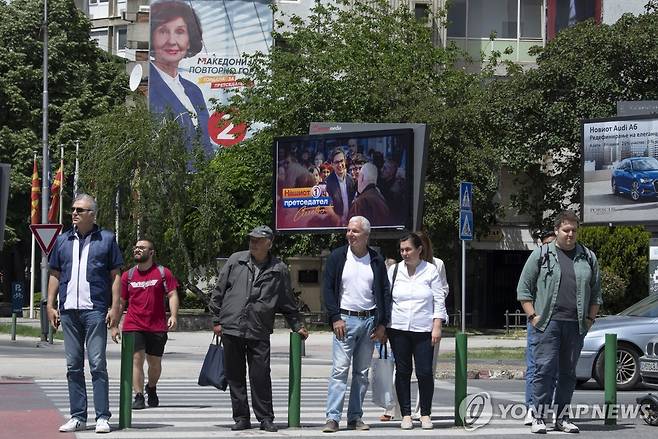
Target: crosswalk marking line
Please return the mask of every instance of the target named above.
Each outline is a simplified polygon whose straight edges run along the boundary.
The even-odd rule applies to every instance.
[[[265,433],[255,429],[248,431],[234,432],[226,428],[218,427],[213,431],[191,431],[187,430],[171,432],[167,431],[152,432],[141,429],[137,430],[115,430],[111,433],[113,438],[128,439],[165,439],[187,437],[202,439],[207,438],[232,437],[325,437],[317,425],[300,429],[282,429],[276,434]],[[425,431],[418,429],[403,432],[405,437],[472,437],[474,433],[460,428],[438,428],[431,431]],[[496,429],[484,427],[475,432],[478,436],[503,435],[529,435],[529,427]],[[365,437],[398,436],[400,431],[399,426],[388,429],[377,428],[377,431],[359,431],[358,437]],[[79,432],[75,435],[80,439],[90,438],[99,438],[92,430]],[[341,436],[354,433],[347,430],[341,430],[336,434]]]

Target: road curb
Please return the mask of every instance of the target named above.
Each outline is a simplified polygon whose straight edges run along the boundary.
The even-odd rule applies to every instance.
[[[525,369],[471,369],[467,370],[467,379],[471,379],[475,380],[480,379],[505,380],[525,380]],[[438,371],[435,378],[442,379],[455,379],[455,370],[445,371]]]

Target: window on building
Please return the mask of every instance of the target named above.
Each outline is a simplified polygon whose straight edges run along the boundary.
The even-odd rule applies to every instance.
[[[547,29],[549,39],[553,38],[560,30],[591,18],[595,19],[597,23],[601,23],[602,0],[547,0],[547,14],[548,18]]]
[[[90,39],[97,42],[98,47],[106,51],[108,50],[108,33],[106,29],[100,30],[94,30],[90,32]]]
[[[521,0],[520,5],[520,38],[531,39],[541,39],[542,37],[541,21],[542,11],[542,0]]]
[[[448,37],[459,37],[463,38],[466,37],[466,6],[467,0],[453,0],[450,5],[447,18],[448,20],[447,33]]]
[[[494,35],[499,39],[542,39],[541,29],[542,17],[542,0],[452,0],[448,12],[447,36],[455,38],[487,39]]]
[[[414,3],[414,11],[416,20],[420,22],[425,23],[429,21],[430,11],[430,4],[426,3]]]
[[[89,0],[89,4],[92,5],[94,5],[98,3],[98,0]]]
[[[118,42],[117,46],[117,50],[122,50],[126,48],[127,46],[127,29],[125,28],[120,28],[118,29],[117,30],[117,38]]]
[[[468,29],[469,37],[480,38],[488,38],[493,34],[498,38],[516,38],[517,30],[517,14],[518,0],[470,0],[468,3]]]

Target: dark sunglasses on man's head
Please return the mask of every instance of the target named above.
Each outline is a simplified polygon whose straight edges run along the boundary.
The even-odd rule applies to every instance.
[[[93,211],[93,209],[84,208],[78,207],[74,207],[71,209],[71,213],[81,213]]]

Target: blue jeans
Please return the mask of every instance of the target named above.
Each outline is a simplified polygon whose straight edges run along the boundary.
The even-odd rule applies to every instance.
[[[109,408],[109,386],[106,359],[107,330],[105,320],[106,312],[98,310],[66,310],[61,312],[61,317],[67,366],[67,376],[71,417],[86,422],[87,418],[87,397],[84,370],[84,350],[86,344],[89,366],[91,371],[96,419],[101,418],[109,419],[111,415]]]
[[[346,322],[345,338],[339,341],[334,334],[332,356],[333,366],[331,375],[328,381],[328,396],[326,414],[326,419],[340,422],[343,409],[349,371],[351,362],[353,366],[352,379],[347,416],[348,423],[361,419],[363,412],[362,406],[368,386],[368,373],[372,359],[374,343],[370,338],[375,326],[374,316],[366,317],[347,316],[343,314],[340,318]]]
[[[551,406],[554,392],[554,398],[556,414],[561,417],[569,414],[565,410],[569,408],[576,383],[576,366],[583,345],[584,335],[579,334],[579,323],[575,321],[559,321],[551,320],[543,332],[533,327],[532,331],[535,338],[534,348],[535,368],[533,384],[533,404],[537,412],[537,417],[545,418],[547,408]],[[557,384],[555,380],[555,375],[558,371]]]
[[[526,407],[530,408],[532,404],[533,390],[533,383],[535,371],[534,346],[535,343],[534,328],[529,321],[527,324],[527,334],[526,363],[526,368],[525,381],[526,385],[525,390],[525,397]]]

